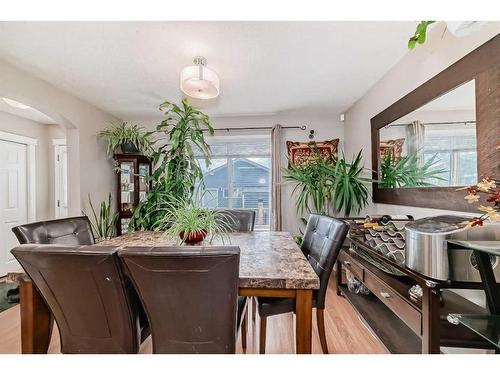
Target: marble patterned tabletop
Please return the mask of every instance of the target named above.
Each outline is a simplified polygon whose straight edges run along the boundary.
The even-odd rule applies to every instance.
[[[318,289],[320,284],[318,277],[290,234],[286,232],[258,232],[230,233],[224,238],[224,242],[220,239],[214,239],[211,244],[204,243],[200,246],[221,245],[240,246],[240,287],[249,288],[304,289]],[[162,232],[133,232],[99,243],[99,245],[124,247],[129,246],[170,246],[175,245],[175,241],[164,236]]]

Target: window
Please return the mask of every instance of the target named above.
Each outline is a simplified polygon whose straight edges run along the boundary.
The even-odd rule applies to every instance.
[[[224,137],[211,143],[212,157],[210,166],[206,166],[203,158],[199,157],[199,164],[204,174],[205,194],[202,201],[203,206],[208,208],[251,209],[256,210],[256,229],[269,229],[270,220],[271,150],[269,137],[262,137],[245,140],[238,138],[229,138]]]
[[[444,169],[448,171],[439,175],[445,180],[433,179],[428,180],[431,184],[439,186],[455,186],[474,185],[477,181],[477,163],[476,140],[476,133],[475,124],[471,123],[457,124],[445,124],[425,126],[424,155],[425,162],[436,155],[437,164],[435,166],[436,169]]]

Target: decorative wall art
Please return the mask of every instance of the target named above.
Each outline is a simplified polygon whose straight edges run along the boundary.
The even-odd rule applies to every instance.
[[[299,165],[307,164],[310,160],[314,158],[314,153],[318,152],[326,159],[332,155],[336,160],[338,156],[338,147],[339,139],[333,139],[333,140],[318,142],[310,141],[312,142],[298,142],[288,141],[286,142],[287,146],[289,161],[290,164]]]

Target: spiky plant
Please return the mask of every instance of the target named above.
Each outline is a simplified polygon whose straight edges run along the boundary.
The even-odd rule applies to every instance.
[[[343,211],[347,217],[354,211],[360,211],[367,204],[369,195],[367,185],[374,180],[362,176],[364,169],[362,165],[362,150],[349,163],[345,160],[345,156],[337,160],[331,156],[325,159],[321,154],[317,153],[311,161],[302,165],[291,165],[283,174],[284,180],[295,184],[294,190],[297,194],[296,205],[297,212],[301,214],[310,213],[329,214],[332,208],[337,211]]]
[[[169,197],[163,196],[158,209],[163,213],[162,217],[158,222],[158,230],[164,230],[166,236],[181,242],[185,242],[189,236],[201,233],[210,236],[210,243],[215,236],[220,236],[224,241],[224,236],[230,229],[234,219],[221,211],[201,207],[201,199],[183,198]]]
[[[111,214],[111,202],[112,198],[111,193],[109,193],[107,202],[103,200],[100,204],[99,208],[99,212],[97,213],[93,206],[91,198],[89,193],[88,199],[90,208],[92,213],[91,217],[82,209],[82,213],[88,217],[92,228],[96,237],[102,240],[109,239],[114,236],[117,222],[118,218],[118,213]]]
[[[121,145],[126,142],[133,144],[141,153],[148,155],[152,153],[152,146],[154,142],[152,136],[153,132],[147,132],[141,127],[137,125],[131,125],[126,122],[119,124],[112,124],[104,130],[98,133],[99,137],[103,138],[107,143],[107,153],[111,154]]]
[[[431,158],[421,165],[419,163],[418,153],[416,152],[403,156],[398,159],[394,157],[392,152],[387,152],[382,159],[380,167],[381,176],[380,181],[382,187],[387,188],[410,187],[417,187],[434,186],[429,181],[432,179],[445,181],[441,174],[448,172],[445,168],[437,168],[440,161],[435,154]]]

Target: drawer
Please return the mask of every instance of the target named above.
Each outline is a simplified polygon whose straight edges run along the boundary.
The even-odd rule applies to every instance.
[[[363,276],[365,276],[364,283],[373,294],[380,300],[420,337],[422,328],[421,313],[412,306],[401,297],[390,287],[376,276],[366,269]]]
[[[347,256],[348,255],[344,255],[340,257],[339,258],[343,267],[347,269],[360,281],[364,281],[364,271],[362,267],[356,262],[351,260],[351,257]]]

